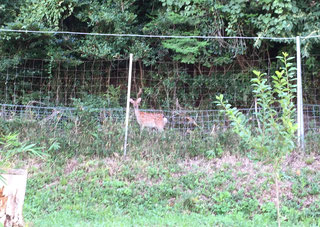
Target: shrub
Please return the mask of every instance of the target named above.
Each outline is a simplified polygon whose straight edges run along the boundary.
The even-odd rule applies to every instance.
[[[293,100],[295,97],[296,86],[294,84],[294,68],[290,62],[293,58],[288,58],[288,53],[283,53],[283,57],[278,57],[283,64],[280,71],[276,71],[272,79],[273,86],[269,83],[264,74],[258,71],[254,71],[256,78],[252,79],[253,92],[256,100],[257,107],[254,113],[255,121],[249,125],[250,118],[246,116],[236,108],[232,108],[231,105],[223,100],[223,95],[217,96],[217,104],[222,107],[224,112],[230,118],[233,130],[249,148],[257,152],[260,157],[266,158],[273,162],[274,166],[274,176],[276,185],[277,195],[278,224],[280,225],[279,190],[278,186],[279,174],[279,167],[284,156],[289,152],[293,151],[295,147],[295,143],[297,127],[295,120],[295,109]]]

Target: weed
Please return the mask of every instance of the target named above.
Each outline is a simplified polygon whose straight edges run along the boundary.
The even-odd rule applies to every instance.
[[[315,159],[314,156],[311,156],[305,159],[305,163],[308,165],[312,165],[310,164],[314,163]]]

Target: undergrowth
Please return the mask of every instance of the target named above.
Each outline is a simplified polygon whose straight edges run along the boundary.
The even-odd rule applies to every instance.
[[[30,118],[16,118],[10,121],[1,120],[0,125],[1,136],[15,132],[20,144],[32,144],[40,151],[49,155],[44,159],[18,156],[14,163],[17,168],[28,168],[29,175],[23,213],[29,226],[202,226],[275,226],[277,222],[277,214],[274,201],[275,196],[274,191],[275,183],[271,178],[273,166],[256,158],[255,154],[240,142],[239,137],[229,129],[220,130],[208,135],[197,129],[186,134],[182,132],[168,129],[161,133],[148,130],[140,131],[137,123],[132,119],[129,131],[128,155],[123,157],[124,124],[106,118],[101,120],[93,110],[79,108],[76,117],[68,119],[51,119],[45,122]],[[286,158],[279,171],[282,206],[281,210],[282,226],[320,226],[320,188],[318,183],[320,179],[318,168],[320,164],[318,148],[320,143],[320,137],[310,137],[306,144],[308,153],[302,154],[296,151]]]
[[[261,161],[249,159],[253,156],[245,147],[239,146],[239,138],[228,130],[210,135],[195,131],[186,135],[176,131],[168,130],[161,134],[146,130],[141,132],[134,121],[130,130],[128,157],[123,157],[123,124],[115,122],[91,120],[81,122],[81,123],[69,121],[45,125],[24,119],[1,122],[0,130],[4,134],[11,132],[19,132],[20,142],[27,141],[40,147],[50,155],[45,160],[34,158],[16,159],[16,166],[30,168],[24,210],[25,218],[30,226],[94,226],[162,225],[176,226],[205,225],[239,226],[276,225],[276,213],[273,190],[275,183],[271,180],[272,166]],[[282,197],[282,225],[293,225],[318,226],[320,216],[319,197],[320,189],[318,184],[320,177],[317,167],[319,162],[317,153],[311,150],[309,156],[296,153],[286,161],[280,172]]]
[[[63,153],[68,157],[83,155],[90,155],[102,157],[107,157],[116,153],[122,156],[124,143],[124,124],[120,122],[115,122],[111,120],[98,121],[98,118],[86,116],[86,119],[79,119],[55,122],[51,122],[44,124],[40,123],[36,120],[16,119],[11,122],[1,120],[1,131],[5,134],[12,132],[19,132],[19,136],[23,141],[27,141],[49,150],[49,154],[54,157]],[[129,129],[128,149],[132,156],[139,158],[146,156],[158,159],[169,157],[180,158],[187,157],[202,156],[212,158],[221,156],[224,150],[232,152],[241,152],[241,148],[234,146],[238,140],[230,130],[223,133],[208,134],[204,133],[200,130],[195,130],[188,134],[175,130],[167,130],[163,133],[159,133],[149,130],[145,130],[141,132],[137,124],[133,121]]]
[[[225,154],[222,158],[214,158],[210,159],[197,157],[172,160],[160,159],[152,159],[148,156],[137,158],[130,156],[124,158],[116,155],[104,158],[80,156],[69,159],[65,157],[65,162],[61,163],[56,160],[45,162],[32,162],[32,166],[29,170],[29,177],[24,212],[26,220],[32,222],[37,226],[66,226],[70,217],[74,220],[69,226],[80,221],[85,226],[104,226],[108,223],[113,226],[138,225],[159,225],[180,226],[183,222],[187,227],[188,219],[191,223],[205,225],[225,225],[238,226],[241,222],[244,226],[263,225],[274,226],[277,217],[274,200],[275,196],[273,188],[275,183],[271,180],[272,166],[243,157]],[[289,165],[282,168],[280,188],[283,202],[281,209],[283,225],[315,226],[319,224],[320,211],[319,202],[320,188],[318,184],[320,175],[316,168],[320,161],[310,165],[306,164],[299,167],[299,173]],[[180,214],[185,220],[180,221]],[[166,219],[167,215],[173,219]],[[65,221],[59,219],[63,217]]]

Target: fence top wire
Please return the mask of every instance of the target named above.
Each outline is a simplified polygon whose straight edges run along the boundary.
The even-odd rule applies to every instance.
[[[30,105],[10,104],[0,103],[0,113],[2,108],[15,109],[24,110],[28,109],[45,110],[71,111],[72,112],[79,110],[79,108],[74,107],[52,106],[40,106]],[[144,112],[161,112],[174,114],[177,113],[202,113],[206,112],[210,113],[221,112],[221,109],[192,109],[194,110],[186,109],[140,109],[139,107],[139,111]],[[126,108],[121,107],[115,108],[105,107],[107,108],[94,108],[85,106],[81,106],[81,110],[86,111],[88,110],[93,111],[116,111],[124,113]],[[255,111],[255,108],[250,107],[252,108],[238,108],[239,111],[246,112],[250,112]],[[320,105],[316,104],[304,104],[303,106],[307,108],[308,107],[316,107],[320,108]],[[279,107],[275,107],[274,109],[280,109]],[[132,112],[135,109],[131,108],[130,108]],[[258,108],[259,111],[262,108]]]
[[[37,109],[48,110],[52,110],[69,111],[75,111],[78,109],[74,107],[52,106],[40,106],[28,105],[10,104],[6,104],[0,103],[0,107],[14,108],[27,109]],[[111,111],[118,111],[122,112],[125,108],[92,108],[84,106],[82,108],[83,110],[100,111],[104,110]]]
[[[256,37],[238,36],[229,36],[231,37],[225,36],[199,36],[195,35],[191,36],[173,35],[152,35],[132,34],[128,34],[106,33],[89,33],[81,32],[59,31],[46,31],[26,30],[4,29],[0,29],[0,32],[8,32],[29,33],[51,34],[63,34],[82,35],[99,36],[120,37],[132,37],[153,38],[169,38],[184,39],[188,38],[207,39],[251,39],[256,40],[254,39],[276,40],[293,40],[297,38],[295,37],[268,37],[260,36]],[[303,37],[300,37],[305,39],[312,38],[319,38],[320,36],[307,36]]]

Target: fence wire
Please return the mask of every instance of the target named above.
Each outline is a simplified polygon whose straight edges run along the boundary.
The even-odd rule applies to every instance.
[[[13,121],[19,119],[25,121],[31,121],[39,123],[40,125],[51,124],[61,124],[70,122],[79,121],[84,114],[87,113],[91,119],[97,121],[97,123],[102,123],[103,121],[123,123],[125,118],[125,108],[89,108],[85,107],[81,108],[61,107],[48,107],[29,105],[0,104],[0,118],[5,121]],[[183,135],[191,133],[196,130],[204,134],[215,134],[230,128],[230,120],[219,110],[165,110],[161,111],[146,109],[141,109],[142,112],[153,113],[162,113],[169,120],[165,128],[167,130],[173,130],[182,133]],[[320,133],[320,105],[308,105],[304,105],[304,119],[306,132]],[[254,122],[254,109],[250,108],[239,109],[239,111],[246,115],[251,122]],[[131,126],[138,125],[135,116],[133,109],[130,112],[130,122]]]
[[[104,60],[80,61],[44,59],[14,59],[3,55],[0,59],[0,117],[6,120],[11,120],[19,118],[38,121],[42,123],[57,121],[61,122],[75,120],[79,115],[79,109],[73,106],[85,106],[93,118],[99,121],[106,119],[120,122],[125,120],[126,87],[128,76],[128,60],[124,59],[109,61]],[[139,60],[133,63],[132,86],[132,97],[136,99],[139,89],[143,87],[141,107],[141,111],[163,113],[168,120],[167,129],[180,131],[186,133],[198,130],[208,133],[229,127],[229,121],[216,107],[214,103],[216,95],[223,93],[228,101],[235,106],[240,107],[242,112],[250,115],[253,111],[253,102],[252,89],[250,80],[254,77],[253,68],[265,73],[270,77],[275,69],[279,68],[278,62],[274,59],[239,59],[234,63],[224,66],[207,67],[171,62],[160,62],[156,64],[150,64]],[[320,132],[320,94],[319,90],[320,66],[304,61],[302,65],[304,93],[304,117],[306,131]],[[131,109],[131,124],[136,124],[135,116]],[[319,56],[312,56],[307,58],[316,62]]]
[[[0,60],[0,103],[27,105],[31,101],[37,101],[40,106],[73,106],[76,99],[91,102],[95,99],[96,107],[125,107],[126,87],[128,76],[128,60],[107,61],[103,60],[83,61],[40,59],[13,59],[3,56]],[[139,88],[143,88],[143,107],[157,109],[161,108],[168,109],[173,109],[177,99],[187,109],[213,109],[212,97],[223,92],[229,102],[238,107],[248,108],[252,105],[251,80],[254,76],[249,67],[270,74],[270,70],[264,70],[274,68],[269,59],[263,61],[258,59],[246,60],[239,58],[236,62],[225,66],[206,67],[180,63],[162,62],[152,65],[138,61],[133,63],[132,92],[137,95]]]

